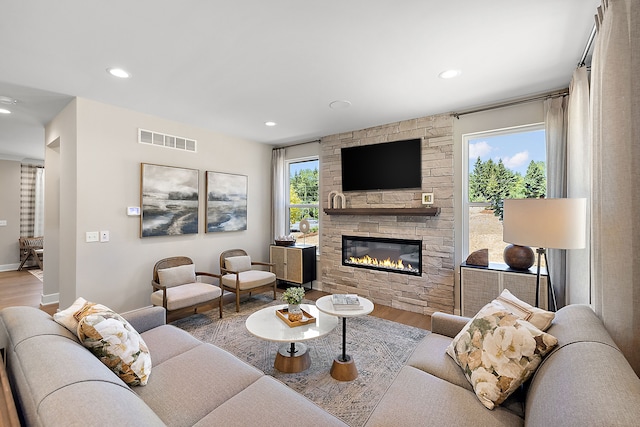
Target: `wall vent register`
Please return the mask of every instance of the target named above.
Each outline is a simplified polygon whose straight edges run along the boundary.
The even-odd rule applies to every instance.
[[[174,149],[191,152],[197,152],[197,141],[183,137],[165,134],[148,130],[138,129],[138,142],[142,144],[151,145]]]

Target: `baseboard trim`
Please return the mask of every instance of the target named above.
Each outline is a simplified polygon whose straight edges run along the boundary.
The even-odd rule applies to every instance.
[[[17,270],[20,265],[20,263],[14,263],[12,264],[8,264],[0,265],[0,272],[11,271],[13,271]]]
[[[56,293],[52,294],[47,294],[49,295],[42,294],[41,297],[41,305],[43,306],[55,304],[59,304],[59,293]]]

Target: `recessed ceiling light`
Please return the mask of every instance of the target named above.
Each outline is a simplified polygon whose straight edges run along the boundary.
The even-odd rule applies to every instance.
[[[7,109],[1,108],[0,109],[0,114],[11,114],[11,111]]]
[[[269,127],[272,127],[277,125],[277,123],[272,121],[266,121],[264,124]]]
[[[121,78],[129,78],[130,74],[126,71],[120,68],[107,68],[107,71],[110,75]]]
[[[451,70],[444,71],[439,74],[439,77],[443,79],[450,79],[458,76],[462,73],[460,72],[462,71],[453,69]]]
[[[347,100],[338,100],[331,102],[329,105],[329,107],[336,110],[345,109],[349,108],[351,106],[351,102]]]

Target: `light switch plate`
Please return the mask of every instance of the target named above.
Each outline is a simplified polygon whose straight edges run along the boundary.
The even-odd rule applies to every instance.
[[[7,220],[0,220],[0,226],[7,226]]]
[[[99,232],[97,231],[93,231],[91,232],[86,232],[86,242],[98,242],[99,240]]]

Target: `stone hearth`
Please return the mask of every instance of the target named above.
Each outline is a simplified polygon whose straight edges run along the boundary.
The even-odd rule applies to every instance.
[[[322,192],[323,208],[327,208],[326,203],[328,194],[332,191],[342,192],[340,148],[415,138],[422,138],[422,169],[423,181],[421,190],[402,190],[351,192],[345,193],[346,208],[422,208],[421,197],[423,192],[434,193],[434,206],[441,209],[439,216],[349,215],[324,215],[321,230],[321,278],[323,290],[333,293],[356,293],[371,299],[375,303],[418,313],[431,314],[436,311],[454,313],[454,255],[453,154],[452,117],[448,115],[437,115],[321,138]],[[418,276],[358,268],[342,264],[342,235],[417,240],[422,240],[422,274]]]

